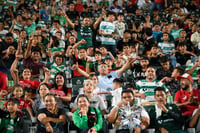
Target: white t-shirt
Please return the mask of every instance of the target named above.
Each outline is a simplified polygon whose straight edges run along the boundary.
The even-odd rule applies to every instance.
[[[112,91],[111,92],[112,97],[113,95],[112,102],[112,106],[116,106],[121,100],[121,96],[122,88],[117,88],[119,89],[116,89]]]

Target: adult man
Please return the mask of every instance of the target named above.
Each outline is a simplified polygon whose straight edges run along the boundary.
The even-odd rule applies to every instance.
[[[190,65],[186,67],[186,73],[190,74],[192,76],[193,80],[197,80],[197,72],[200,68],[200,56],[198,56],[198,57],[194,63],[188,64]]]
[[[107,50],[111,52],[115,57],[116,54],[116,42],[114,38],[112,38],[116,35],[114,34],[115,30],[115,26],[113,22],[114,22],[115,18],[115,13],[113,12],[108,12],[107,15],[107,20],[100,23],[100,29],[99,33],[101,36],[101,44],[106,46]]]
[[[165,133],[169,132],[172,133],[176,132],[180,133],[184,133],[185,132],[181,130],[184,122],[180,111],[176,104],[169,104],[166,102],[167,96],[165,89],[162,87],[157,87],[156,89],[155,87],[154,94],[155,94],[154,97],[157,103],[154,105],[148,107],[149,111],[148,112],[150,116],[151,124],[152,127],[156,128],[156,130],[162,132],[160,133]],[[174,126],[175,125],[177,126]]]
[[[192,116],[193,111],[197,108],[198,108],[198,102],[200,102],[200,91],[196,89],[193,89],[192,86],[193,80],[191,76],[188,74],[186,73],[181,76],[177,77],[178,80],[180,80],[181,90],[177,92],[175,96],[174,103],[178,105],[181,110],[181,111],[183,115],[184,116],[189,115],[187,116]]]
[[[87,42],[84,44],[82,44],[78,47],[83,47],[87,48],[88,47],[93,46],[92,40],[93,38],[93,34],[94,28],[95,30],[102,19],[104,12],[104,10],[102,10],[102,14],[100,16],[92,26],[91,25],[91,18],[88,16],[84,16],[83,20],[82,25],[78,25],[78,26],[73,23],[72,22],[66,14],[64,10],[63,11],[63,15],[64,15],[67,22],[69,23],[70,27],[76,30],[78,34],[78,40],[79,42],[82,38],[83,39]]]
[[[99,76],[98,75],[99,82],[97,86],[102,89],[107,90],[105,91],[109,91],[113,90],[113,81],[115,78],[119,78],[125,70],[126,70],[131,66],[129,65],[135,61],[135,58],[130,58],[121,68],[115,71],[113,71],[109,73],[108,65],[104,63],[103,63],[98,66]],[[78,65],[74,65],[73,68],[74,68],[82,75],[86,77],[89,77],[89,74],[82,70],[78,67],[76,66]]]
[[[194,110],[191,121],[190,120],[189,127],[196,127],[196,132],[199,133],[200,131],[200,104],[199,104],[198,108]]]
[[[139,93],[143,93],[145,96],[144,98],[143,96],[142,102],[145,101],[149,101],[147,102],[154,101],[155,101],[154,96],[154,89],[157,87],[164,87],[167,93],[168,91],[168,90],[164,84],[162,82],[155,79],[156,77],[156,72],[154,68],[150,66],[151,67],[148,67],[145,73],[146,77],[146,79],[142,80],[138,80],[140,81],[136,82],[136,86],[139,92]]]
[[[200,44],[200,22],[197,26],[197,31],[191,35],[191,41],[195,48],[196,48],[199,50],[199,47],[198,45]],[[198,47],[198,48],[197,48],[197,47]]]
[[[134,130],[134,133],[141,133],[141,130],[143,130],[147,128],[149,124],[149,116],[148,114],[143,107],[136,104],[135,102],[134,95],[132,91],[133,90],[123,90],[121,94],[122,100],[112,109],[107,118],[109,122],[115,124],[117,129],[117,133],[119,132],[128,133],[132,131],[130,130]]]

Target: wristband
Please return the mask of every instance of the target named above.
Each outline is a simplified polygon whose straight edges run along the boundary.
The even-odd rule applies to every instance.
[[[117,106],[115,106],[113,107],[119,110],[119,107]]]

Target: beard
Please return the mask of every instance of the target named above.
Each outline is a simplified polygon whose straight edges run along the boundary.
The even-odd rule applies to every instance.
[[[186,84],[183,86],[184,85],[181,86],[182,90],[186,90],[190,87],[188,86],[190,85]]]

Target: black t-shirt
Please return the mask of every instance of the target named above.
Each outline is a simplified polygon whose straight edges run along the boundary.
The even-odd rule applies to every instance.
[[[67,11],[67,16],[72,20],[76,20],[79,16],[78,12],[76,11],[74,11],[70,12],[72,11]]]
[[[146,78],[145,73],[145,71],[142,71],[142,67],[138,64],[135,64],[134,67],[131,68],[133,76],[133,82],[137,82],[139,80],[145,79]]]
[[[190,54],[186,54],[182,55],[180,52],[176,52],[175,54],[177,62],[178,63],[181,65],[185,65],[188,60],[191,59],[192,55]]]
[[[47,117],[55,118],[59,118],[60,115],[65,115],[65,113],[63,109],[58,108],[58,110],[57,114],[54,114],[50,112],[45,108],[41,109],[38,111],[38,115],[39,114],[43,113],[46,114]],[[50,125],[53,127],[51,128],[55,128],[57,124],[52,122],[50,122]],[[44,125],[40,123],[39,125]]]
[[[158,55],[157,57],[153,57],[149,58],[150,66],[160,66],[160,56]]]
[[[160,80],[165,77],[171,77],[171,76],[173,69],[171,66],[170,69],[168,71],[164,71],[162,67],[160,68],[156,71],[157,79],[158,80]]]

